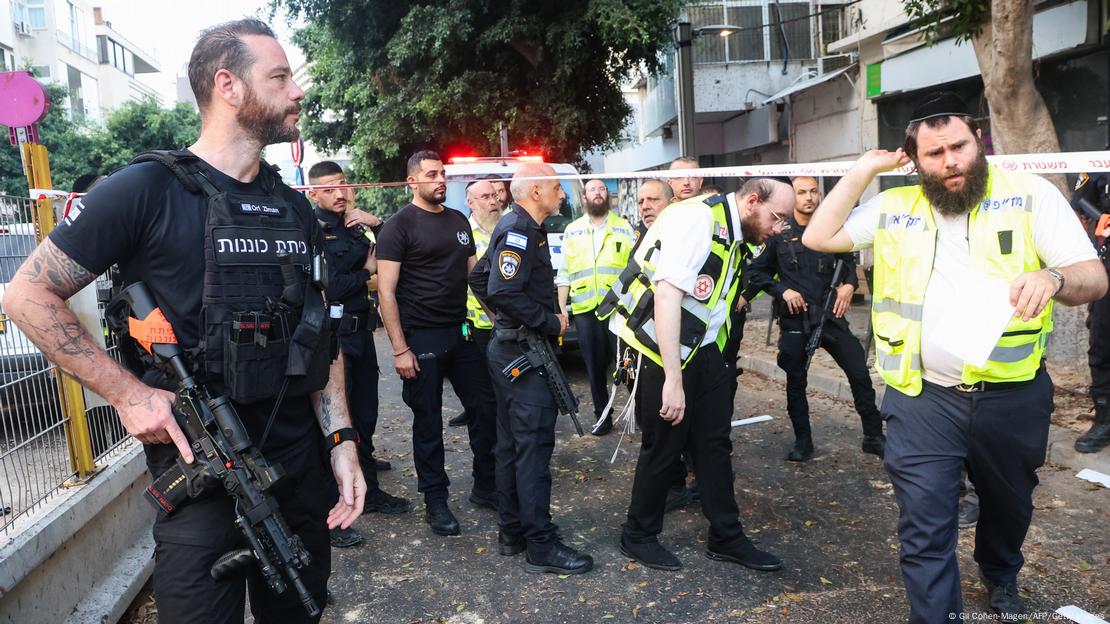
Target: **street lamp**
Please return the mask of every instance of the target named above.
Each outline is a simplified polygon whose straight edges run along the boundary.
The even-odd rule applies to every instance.
[[[740,30],[736,26],[725,24],[707,25],[694,29],[689,22],[680,22],[676,24],[675,35],[677,49],[676,54],[677,93],[676,102],[676,111],[680,151],[681,156],[697,157],[695,135],[695,115],[693,82],[692,49],[693,38],[702,35],[715,34],[724,38]]]

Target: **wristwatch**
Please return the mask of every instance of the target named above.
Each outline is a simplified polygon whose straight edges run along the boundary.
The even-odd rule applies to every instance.
[[[1053,293],[1053,297],[1054,296],[1059,293],[1063,288],[1065,284],[1065,276],[1061,272],[1054,268],[1047,268],[1045,271],[1058,280],[1059,284],[1057,290]]]
[[[337,430],[325,436],[325,447],[328,454],[338,445],[346,441],[350,441],[359,442],[359,437],[357,432],[353,428],[345,427]]]

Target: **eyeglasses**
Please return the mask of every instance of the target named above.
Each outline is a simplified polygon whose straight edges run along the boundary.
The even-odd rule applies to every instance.
[[[775,227],[781,228],[785,227],[788,223],[786,219],[782,216],[772,210],[766,203],[761,203],[767,210],[771,214],[775,221]]]

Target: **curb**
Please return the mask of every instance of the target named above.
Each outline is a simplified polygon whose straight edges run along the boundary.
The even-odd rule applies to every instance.
[[[1056,425],[1050,425],[1048,440],[1047,462],[1078,471],[1084,469],[1089,469],[1110,475],[1110,448],[1103,449],[1100,453],[1086,454],[1075,451],[1074,443],[1080,434]],[[810,389],[814,389],[835,399],[851,401],[852,397],[847,378],[811,373],[808,377]],[[745,373],[752,373],[777,382],[785,384],[787,377],[774,361],[742,354],[738,359]],[[876,399],[881,404],[885,388],[880,382],[875,382]]]

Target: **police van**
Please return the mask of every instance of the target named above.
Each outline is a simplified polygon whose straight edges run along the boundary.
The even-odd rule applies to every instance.
[[[544,162],[541,156],[522,155],[510,157],[477,157],[471,156],[451,157],[445,165],[447,184],[446,206],[458,210],[469,217],[470,211],[466,203],[465,188],[470,181],[485,179],[492,174],[508,182],[519,167],[529,162]],[[548,240],[553,264],[557,265],[562,252],[562,234],[568,224],[583,215],[583,185],[579,179],[563,179],[561,183],[566,197],[560,209],[560,214],[548,218],[544,225],[548,233]],[[578,171],[573,165],[562,163],[546,163],[560,175],[579,175]]]

